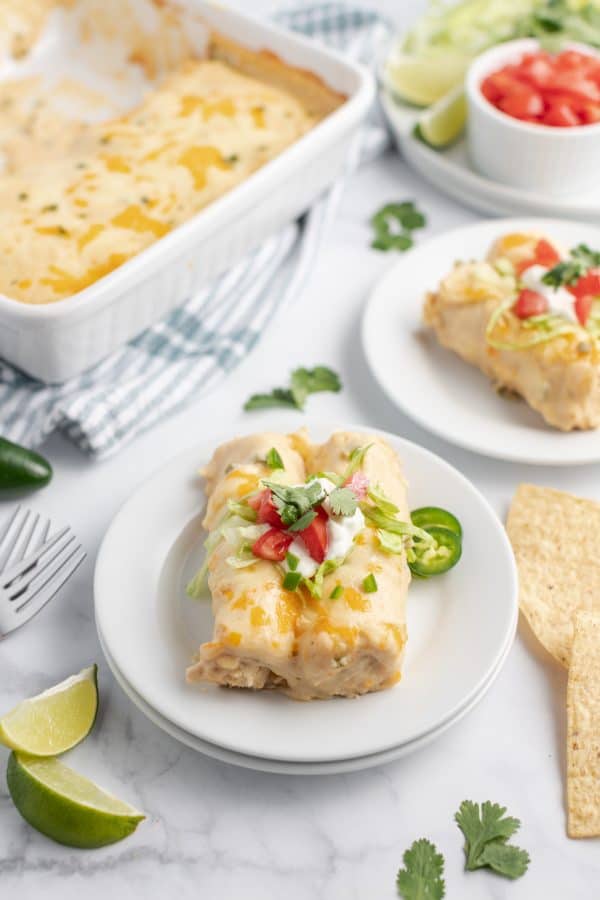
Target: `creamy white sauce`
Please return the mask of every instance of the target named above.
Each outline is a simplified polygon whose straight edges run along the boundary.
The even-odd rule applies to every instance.
[[[354,537],[364,528],[365,522],[362,512],[357,508],[353,516],[336,516],[332,514],[330,505],[327,498],[321,503],[329,516],[327,523],[328,545],[326,560],[345,557],[351,548]],[[299,538],[295,538],[288,551],[299,559],[296,571],[308,578],[312,577],[320,566],[308,553],[303,543]],[[327,478],[318,478],[318,482],[322,485],[328,496],[337,486]],[[289,571],[289,566],[286,559],[283,564],[285,569]]]
[[[521,281],[525,287],[538,293],[547,299],[550,309],[554,313],[561,314],[571,321],[578,322],[575,312],[573,295],[563,287],[555,288],[549,285],[543,283],[542,278],[549,269],[539,265],[534,265],[525,270],[521,276]]]

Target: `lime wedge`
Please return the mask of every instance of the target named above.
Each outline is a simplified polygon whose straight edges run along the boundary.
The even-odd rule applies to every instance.
[[[97,667],[93,665],[33,698],[25,700],[0,719],[0,742],[16,751],[40,757],[52,756],[60,754],[73,747],[85,738],[93,726],[98,708]]]
[[[12,752],[9,758],[7,773],[8,788],[14,804],[25,820],[36,829],[55,841],[70,846],[84,848],[96,848],[116,842],[132,834],[144,816],[134,808],[115,797],[55,759],[43,759],[19,755]]]
[[[385,73],[388,86],[399,99],[418,106],[428,106],[437,101],[458,85],[462,84],[468,61],[463,56],[445,52],[445,54],[416,56],[397,54],[391,56],[386,65]]]
[[[462,85],[459,85],[422,114],[417,121],[416,132],[421,139],[434,148],[443,148],[452,143],[462,132],[466,123],[467,111],[466,99]]]

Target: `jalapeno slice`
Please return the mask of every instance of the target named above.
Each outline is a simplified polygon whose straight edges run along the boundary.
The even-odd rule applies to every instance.
[[[461,556],[462,548],[460,537],[448,528],[436,525],[432,525],[426,529],[435,542],[433,546],[415,544],[414,549],[416,559],[408,565],[415,576],[426,577],[442,574],[457,564]]]
[[[456,517],[448,511],[438,507],[428,506],[419,508],[411,512],[411,520],[414,525],[424,530],[429,531],[432,526],[437,526],[445,528],[451,531],[460,539],[462,538],[462,528],[460,523]]]

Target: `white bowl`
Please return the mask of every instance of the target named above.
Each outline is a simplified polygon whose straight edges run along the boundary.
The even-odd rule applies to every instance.
[[[483,53],[472,62],[466,76],[466,91],[468,106],[467,138],[470,157],[475,168],[483,174],[503,184],[556,196],[583,190],[589,192],[591,185],[598,180],[598,162],[600,158],[600,124],[561,128],[521,121],[498,110],[481,93],[481,84],[485,77],[506,65],[518,62],[525,53],[539,51],[540,45],[536,39],[520,39],[498,45]],[[566,47],[595,56],[600,56],[593,48],[580,44],[569,43]]]

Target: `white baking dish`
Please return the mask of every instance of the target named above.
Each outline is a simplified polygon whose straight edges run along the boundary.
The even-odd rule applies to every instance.
[[[112,272],[78,294],[52,304],[28,305],[0,295],[0,356],[36,378],[49,383],[62,382],[86,370],[175,308],[269,235],[305,211],[338,174],[344,162],[350,140],[373,101],[374,87],[370,73],[337,53],[291,33],[234,11],[199,0],[187,0],[189,6],[198,11],[209,26],[253,50],[268,48],[289,64],[310,70],[348,98],[345,103],[284,152],[191,219]]]

